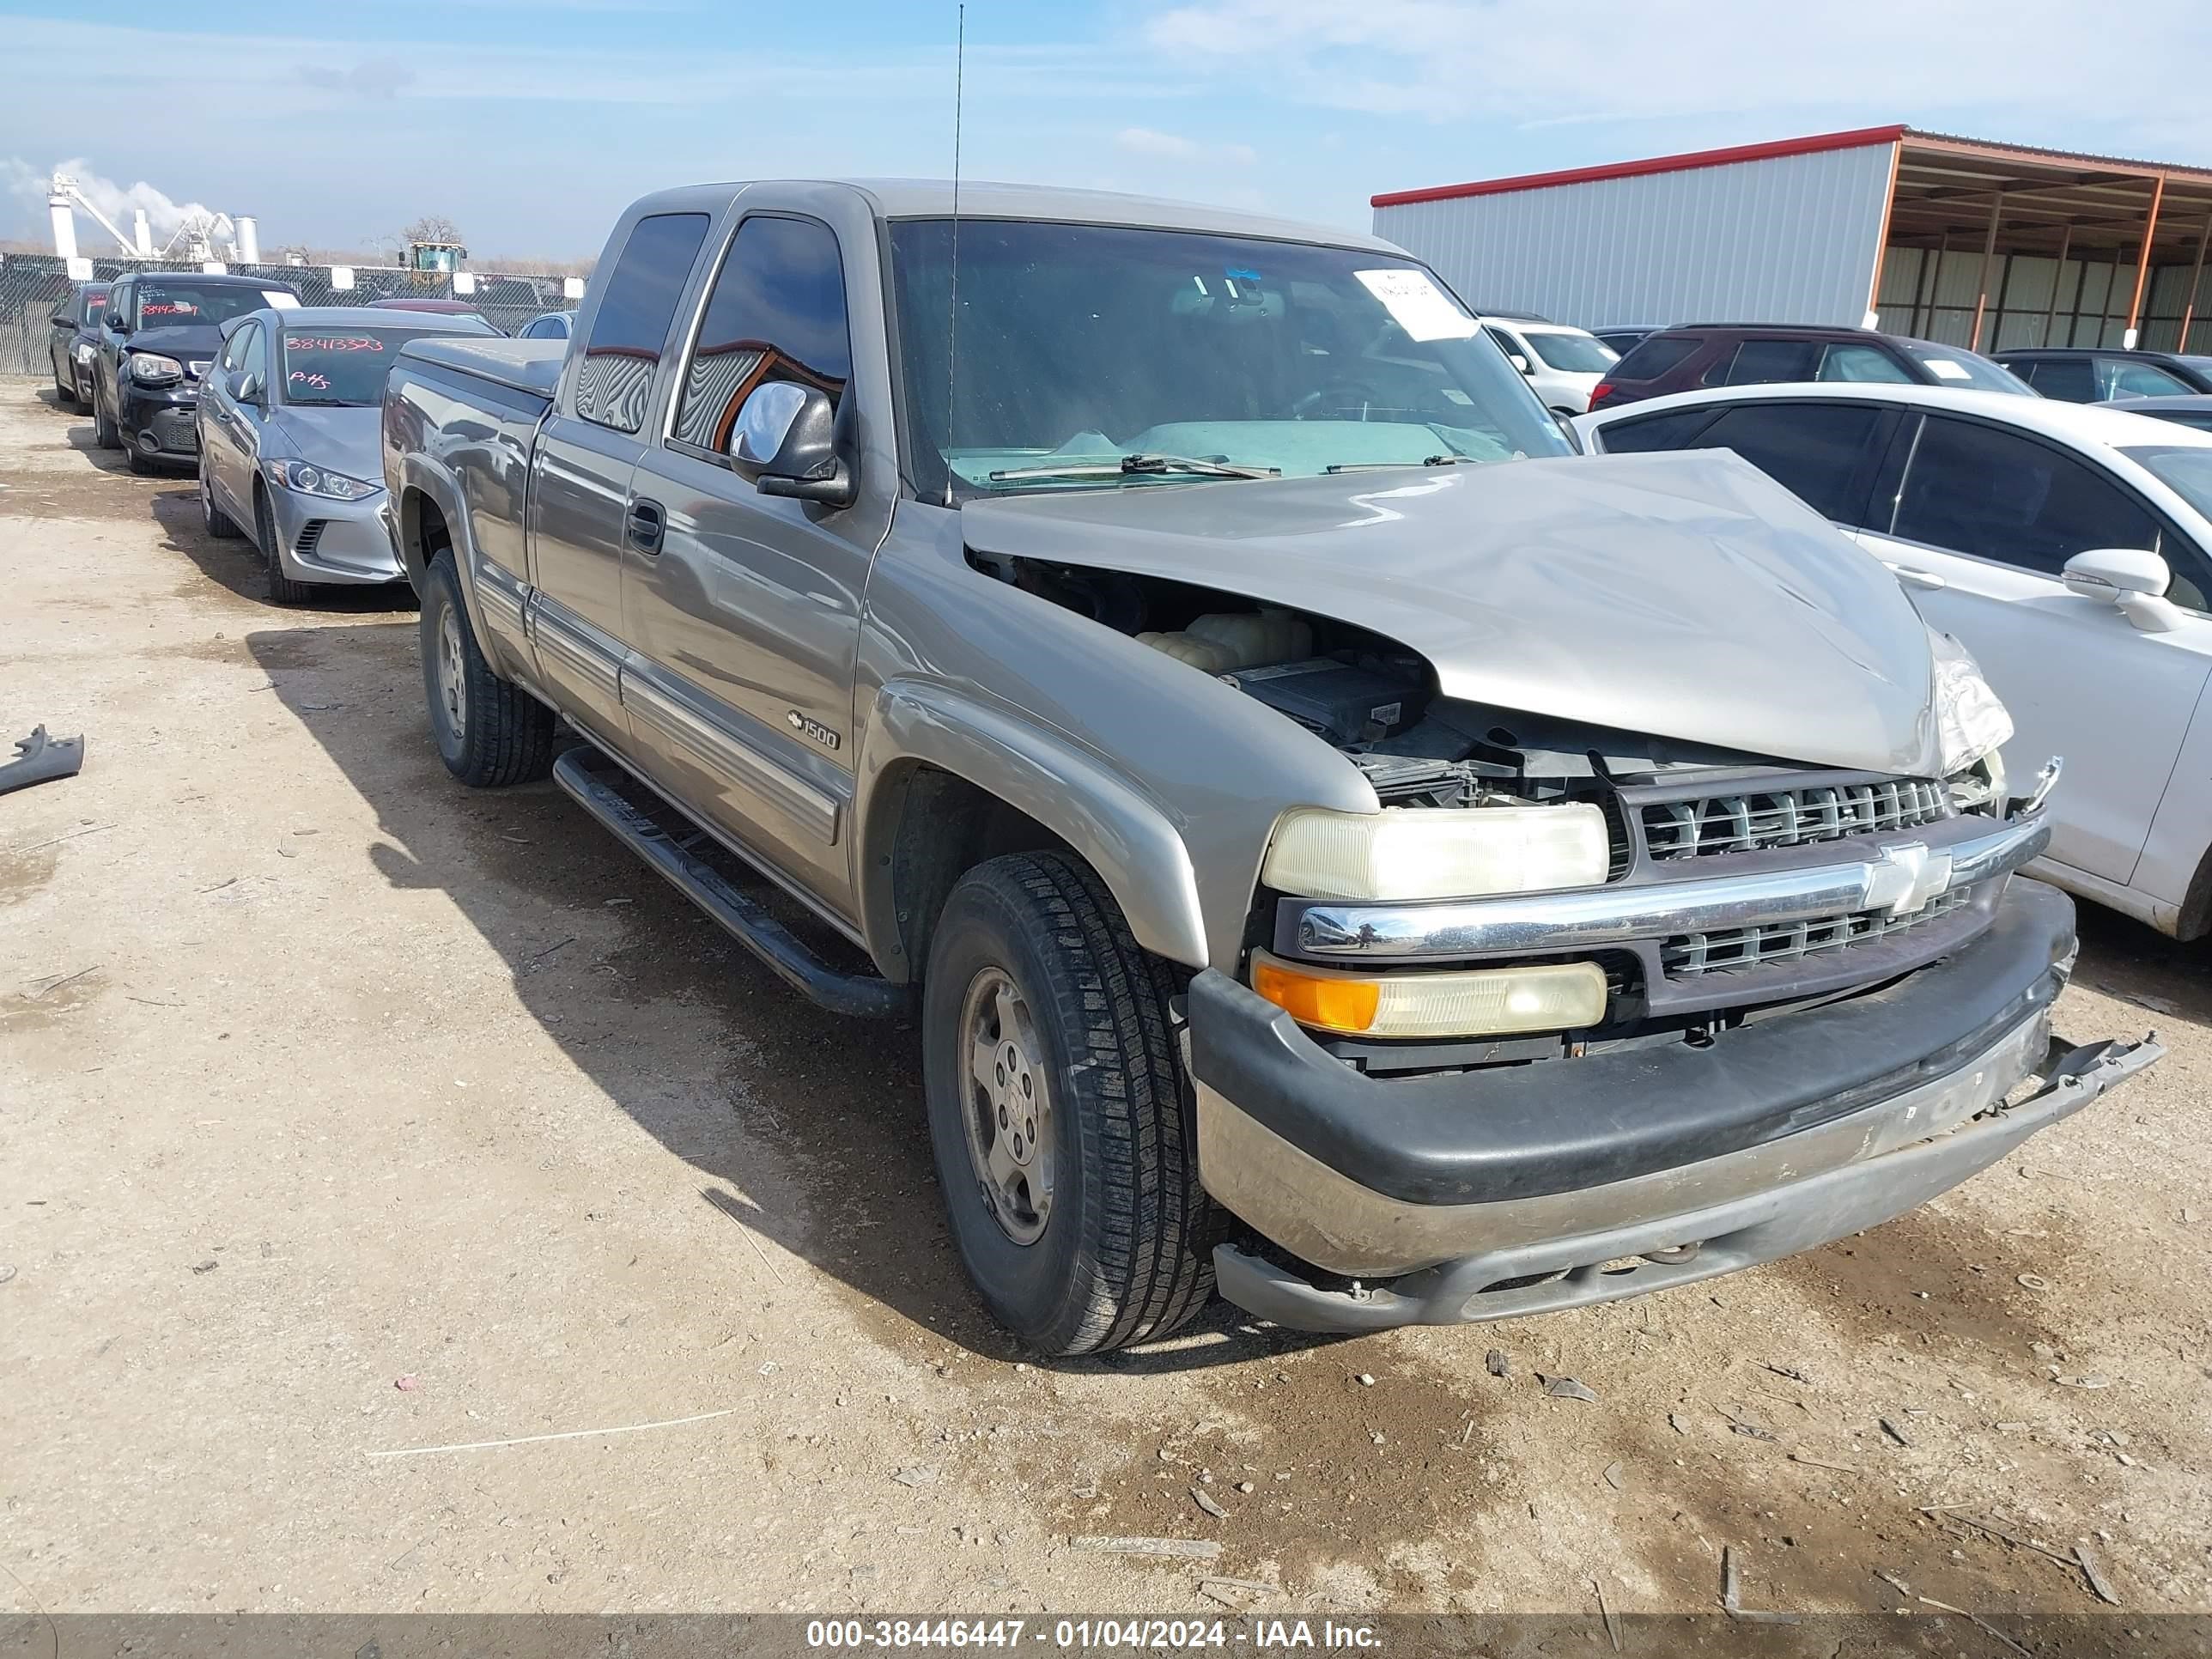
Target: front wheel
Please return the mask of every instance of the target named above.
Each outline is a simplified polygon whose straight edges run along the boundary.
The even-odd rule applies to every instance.
[[[74,410],[77,402],[76,392],[73,377],[65,380],[61,371],[58,368],[53,374],[58,404],[62,408]]]
[[[111,449],[121,447],[122,441],[119,429],[109,412],[96,380],[93,391],[93,406],[95,446],[101,448]]]
[[[420,595],[419,640],[431,729],[442,760],[453,776],[473,787],[503,787],[544,776],[551,769],[556,720],[553,710],[494,672],[473,635],[450,551],[444,551],[433,561]]]
[[[936,1164],[960,1257],[994,1317],[1044,1353],[1070,1355],[1128,1346],[1169,1334],[1194,1315],[1212,1294],[1211,1206],[1199,1183],[1168,1008],[1172,986],[1167,964],[1140,949],[1103,881],[1084,864],[1064,854],[1001,856],[969,871],[953,888],[933,939],[924,997],[925,1091]]]
[[[265,579],[268,599],[274,604],[295,606],[313,598],[314,586],[289,577],[283,569],[279,537],[267,499],[257,488],[255,494],[256,542],[265,563]]]
[[[203,448],[198,461],[198,495],[203,514],[204,527],[209,537],[218,539],[236,539],[242,533],[234,521],[216,505],[209,473],[207,455]]]

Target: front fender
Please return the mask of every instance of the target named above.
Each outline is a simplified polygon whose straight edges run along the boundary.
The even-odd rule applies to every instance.
[[[896,679],[879,687],[863,744],[854,854],[860,881],[864,929],[871,952],[880,964],[902,961],[888,846],[891,814],[874,811],[877,787],[904,763],[923,763],[959,777],[1046,826],[1086,860],[1111,890],[1140,946],[1194,969],[1208,963],[1207,938],[1193,861],[1180,833],[1158,805],[1089,751],[1008,711],[937,684]]]

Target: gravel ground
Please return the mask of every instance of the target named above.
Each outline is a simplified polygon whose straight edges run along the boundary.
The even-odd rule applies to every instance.
[[[1553,1610],[1711,1608],[1731,1545],[1748,1606],[1884,1610],[1920,1595],[1993,1615],[2098,1609],[2082,1571],[1963,1518],[2064,1552],[2086,1539],[2130,1613],[2212,1608],[2212,1413],[2207,1413],[2212,995],[2198,951],[2094,912],[2061,1024],[2075,1037],[2160,1031],[2172,1052],[2155,1071],[1917,1214],[1786,1264],[1620,1305],[1507,1325],[1325,1342],[1244,1326],[1225,1309],[1175,1343],[1095,1363],[1026,1361],[977,1316],[942,1227],[921,1121],[915,1033],[839,1022],[797,1002],[548,786],[471,794],[445,776],[427,739],[411,607],[389,594],[273,608],[241,544],[204,538],[190,477],[134,479],[39,385],[0,382],[0,726],[88,734],[83,775],[0,799],[0,1611],[1220,1610],[1204,1571],[1276,1587],[1217,1594],[1300,1612]],[[1070,1534],[1158,1534],[1219,1542],[1212,1566],[1076,1548]],[[1579,1378],[1595,1403],[1547,1396],[1537,1373]]]

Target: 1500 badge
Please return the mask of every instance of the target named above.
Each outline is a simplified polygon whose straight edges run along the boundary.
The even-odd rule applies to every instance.
[[[787,717],[791,728],[832,751],[841,747],[841,738],[837,732],[795,710],[791,710]]]

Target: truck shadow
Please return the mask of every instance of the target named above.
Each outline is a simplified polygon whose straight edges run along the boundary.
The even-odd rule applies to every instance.
[[[844,1020],[805,1002],[621,847],[550,781],[487,793],[465,790],[444,771],[427,732],[412,618],[270,629],[248,634],[243,644],[279,696],[374,810],[382,836],[363,855],[389,886],[442,892],[505,961],[521,1003],[583,1077],[696,1170],[701,1202],[808,1261],[856,1293],[855,1316],[886,1343],[939,1351],[947,1341],[988,1358],[1026,1358],[975,1301],[945,1225],[921,1106],[920,1037],[912,1023]],[[1194,1328],[1152,1349],[1073,1363],[1079,1369],[1158,1373],[1212,1366],[1329,1341],[1249,1325],[1239,1311],[1218,1302]],[[195,523],[174,541],[234,592],[248,556],[204,543]],[[703,1012],[720,1045],[671,1051],[669,1013]]]

